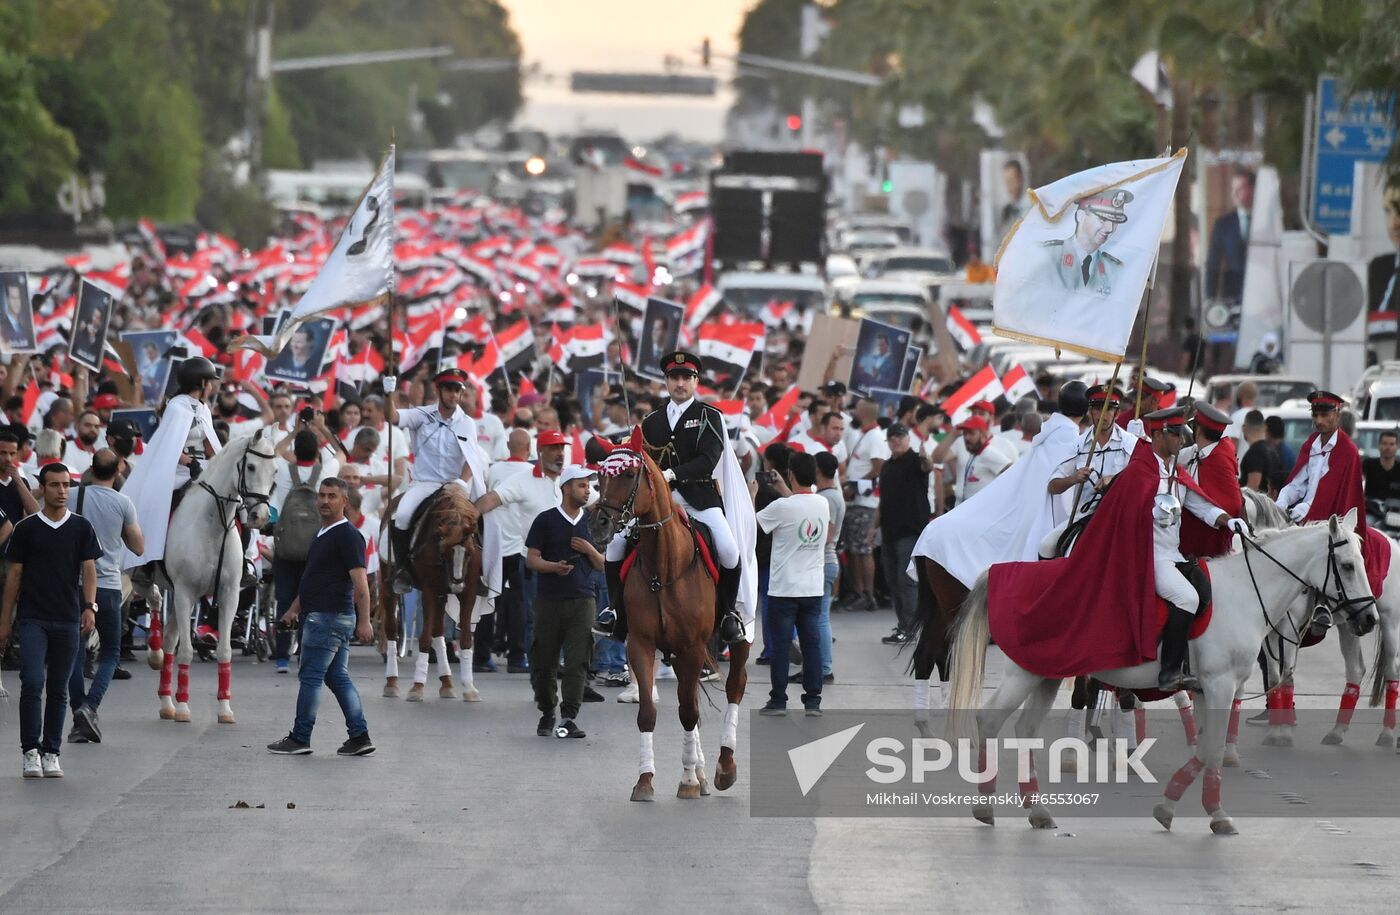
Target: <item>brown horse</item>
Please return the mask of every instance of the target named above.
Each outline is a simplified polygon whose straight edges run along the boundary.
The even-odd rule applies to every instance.
[[[929,707],[931,679],[936,669],[941,683],[947,684],[950,671],[951,630],[963,601],[968,596],[968,589],[938,563],[927,557],[917,557],[915,564],[918,578],[918,603],[913,630],[910,635],[916,637],[915,648],[910,664],[916,680],[915,711],[917,717]]]
[[[632,801],[653,801],[655,769],[653,739],[657,710],[652,694],[657,650],[669,658],[676,675],[680,722],[684,732],[682,752],[683,776],[676,796],[688,800],[710,794],[698,729],[701,669],[711,658],[708,646],[716,623],[716,586],[699,557],[687,516],[671,499],[668,486],[656,464],[644,451],[638,433],[629,445],[614,450],[601,466],[599,501],[590,519],[590,534],[596,544],[606,544],[631,521],[638,541],[620,601],[628,620],[627,652],[632,676],[639,690],[638,728],[641,733],[638,780],[631,793]],[[736,783],[738,772],[735,754],[739,705],[746,687],[750,643],[743,642],[730,646],[730,667],[726,683],[727,709],[714,785],[722,791]]]
[[[409,557],[414,581],[421,590],[423,625],[419,634],[414,679],[406,701],[423,701],[430,648],[436,656],[440,698],[455,698],[444,632],[447,600],[456,596],[459,606],[459,655],[465,701],[480,701],[480,695],[473,682],[471,660],[472,630],[471,618],[482,567],[479,513],[460,486],[447,484],[431,497],[416,519]],[[398,595],[392,593],[392,574],[386,571],[380,574],[381,604],[387,656],[386,676],[383,697],[398,697],[397,642],[400,627]]]

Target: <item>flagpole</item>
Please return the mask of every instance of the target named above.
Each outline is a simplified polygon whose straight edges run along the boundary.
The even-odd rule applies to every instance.
[[[1090,448],[1084,469],[1091,469],[1093,458],[1098,449],[1098,438],[1103,434],[1108,413],[1106,409],[1107,399],[1100,409],[1100,417],[1094,428],[1094,433],[1090,441]],[[1065,531],[1061,536],[1059,546],[1059,552],[1063,553],[1065,539],[1072,529],[1073,525],[1087,480],[1076,486],[1073,505]],[[1111,397],[1117,381],[1122,363],[1120,359],[1115,365],[1113,373],[1106,392],[1107,396]]]
[[[397,378],[399,367],[398,353],[394,344],[393,333],[395,323],[397,292],[397,271],[395,258],[396,240],[396,219],[390,227],[390,274],[388,295],[389,354],[389,374]],[[385,414],[385,432],[388,441],[386,453],[387,461],[385,492],[381,508],[380,529],[384,530],[386,525],[392,525],[392,514],[390,508],[394,494],[394,424],[389,422],[386,409]],[[392,583],[396,574],[392,527],[390,527],[382,562],[380,582],[381,606],[385,587],[389,588],[390,599],[401,609],[399,595],[393,594]],[[400,313],[405,339],[409,336],[406,313]],[[390,155],[394,155],[396,143],[396,131],[391,128],[391,140]],[[398,641],[398,632],[390,633],[384,630],[384,639]],[[397,392],[386,392],[386,399],[392,400]],[[402,626],[402,613],[396,612],[395,617]]]
[[[498,344],[494,334],[494,329],[487,323],[488,335],[492,347],[496,350],[498,359],[501,362],[500,367],[507,390],[508,399],[514,399],[514,394],[509,377],[509,368],[503,352]]]

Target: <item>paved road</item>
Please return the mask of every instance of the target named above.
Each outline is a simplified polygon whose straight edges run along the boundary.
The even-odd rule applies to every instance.
[[[363,648],[351,663],[380,752],[365,759],[339,759],[332,752],[343,737],[337,708],[325,704],[314,757],[273,758],[262,748],[289,728],[297,681],[241,660],[234,667],[235,727],[214,724],[214,666],[196,666],[193,725],[157,721],[154,673],[140,664],[132,681],[115,684],[103,709],[104,744],[64,748],[65,780],[21,780],[16,752],[0,775],[0,912],[389,911],[551,910],[634,911],[707,903],[737,910],[883,911],[928,903],[944,911],[1052,911],[1085,906],[1184,909],[1201,906],[1274,910],[1305,905],[1374,910],[1396,898],[1395,820],[1241,819],[1238,839],[1212,838],[1200,820],[1184,820],[1169,834],[1148,818],[1069,821],[1053,832],[1032,832],[1018,819],[989,828],[962,819],[751,819],[745,778],[733,791],[686,803],[672,797],[679,770],[679,731],[666,690],[658,738],[658,802],[647,806],[626,801],[635,772],[634,706],[586,705],[581,742],[537,738],[526,676],[481,675],[482,704],[431,699],[420,705],[379,698],[379,661]],[[836,616],[838,686],[827,688],[831,708],[905,707],[909,697],[901,659],[879,644],[888,614]],[[1342,677],[1336,649],[1323,648],[1300,673],[1299,705],[1332,706]],[[0,735],[17,744],[17,676],[4,674],[13,697],[0,701]],[[711,711],[703,728],[713,757],[717,716]],[[1373,738],[1368,725],[1353,732],[1362,746]],[[760,679],[750,692],[760,703],[767,684]],[[1195,794],[1182,803],[1182,815],[1195,811]],[[229,809],[240,799],[265,809]]]

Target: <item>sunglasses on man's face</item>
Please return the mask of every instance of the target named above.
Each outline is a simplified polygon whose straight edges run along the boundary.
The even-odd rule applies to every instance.
[[[1180,425],[1172,425],[1163,428],[1164,433],[1181,437],[1185,435],[1185,427]]]
[[[1332,414],[1336,412],[1336,408],[1331,406],[1315,406],[1311,408],[1311,415],[1316,416]]]

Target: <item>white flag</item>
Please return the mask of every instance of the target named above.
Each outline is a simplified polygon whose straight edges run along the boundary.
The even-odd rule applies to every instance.
[[[1161,236],[1187,151],[1181,148],[1173,157],[1114,163],[1077,173],[1030,192],[1032,207],[1001,244],[993,300],[994,332],[1001,336],[1049,345],[1109,361],[1122,360],[1136,318],[1141,297],[1159,250]]]
[[[387,302],[393,291],[395,228],[394,190],[395,148],[391,145],[375,176],[362,195],[336,244],[313,281],[275,337],[245,336],[239,342],[273,356],[287,345],[298,325],[323,313],[339,308]]]

